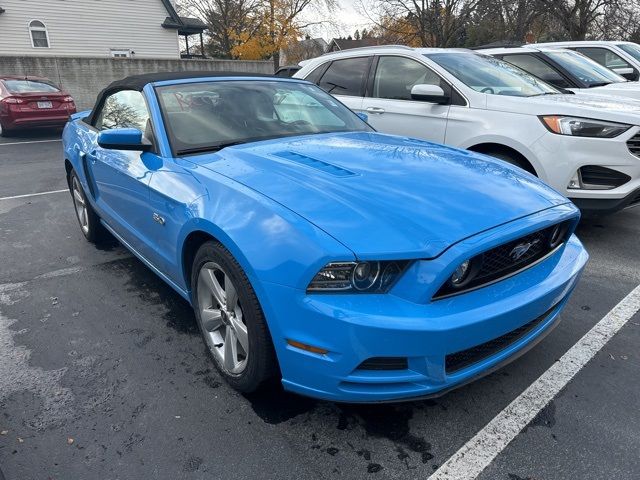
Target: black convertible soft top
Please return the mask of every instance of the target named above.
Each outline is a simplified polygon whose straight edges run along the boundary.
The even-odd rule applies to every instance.
[[[98,94],[95,105],[90,114],[85,120],[88,124],[93,124],[98,111],[106,96],[121,90],[133,90],[142,91],[147,84],[156,82],[187,79],[194,78],[219,77],[253,77],[276,78],[271,75],[257,73],[222,71],[181,71],[177,72],[162,72],[134,75],[115,81],[110,84]]]

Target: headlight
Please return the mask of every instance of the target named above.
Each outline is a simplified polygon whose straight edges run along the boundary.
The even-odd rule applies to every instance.
[[[307,288],[308,292],[381,293],[386,293],[395,283],[408,265],[409,261],[368,261],[366,262],[336,262],[330,263],[317,273]]]
[[[583,118],[564,116],[551,115],[539,117],[548,130],[556,134],[585,137],[612,138],[621,134],[631,128],[631,125],[617,123]]]

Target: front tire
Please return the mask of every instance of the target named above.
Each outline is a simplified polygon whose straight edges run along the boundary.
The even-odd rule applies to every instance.
[[[277,364],[271,339],[261,307],[254,291],[243,270],[227,249],[218,242],[210,241],[203,244],[197,252],[193,263],[191,283],[193,303],[197,320],[208,351],[221,374],[234,389],[244,393],[252,393],[275,374]]]
[[[514,155],[504,152],[496,150],[486,152],[486,155],[499,159],[518,167],[530,173],[535,176],[538,176],[533,167],[526,162]]]
[[[89,202],[82,187],[81,183],[76,173],[72,170],[69,175],[69,186],[74,204],[74,209],[83,234],[88,241],[92,243],[100,243],[106,237],[106,231],[101,223],[97,214]]]

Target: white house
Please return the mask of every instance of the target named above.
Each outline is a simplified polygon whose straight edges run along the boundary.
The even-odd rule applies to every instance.
[[[0,0],[0,55],[112,57],[159,58],[180,58],[179,35],[200,35],[206,26],[198,20],[178,16],[171,0]]]

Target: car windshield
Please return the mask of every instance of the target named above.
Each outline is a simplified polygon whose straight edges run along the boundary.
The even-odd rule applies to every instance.
[[[639,45],[635,43],[622,43],[616,45],[625,52],[630,55],[635,59],[639,61],[640,61],[640,45]]]
[[[179,84],[156,88],[174,150],[179,154],[214,151],[229,145],[290,136],[336,132],[359,131],[373,131],[368,125],[346,107],[315,85],[288,81],[250,80],[229,80]]]
[[[546,55],[581,81],[588,87],[602,86],[614,83],[620,83],[628,81],[614,72],[585,56],[577,52],[569,51],[547,51]]]
[[[2,81],[11,93],[56,93],[61,91],[54,85],[44,81],[40,81],[23,79],[7,79]]]
[[[560,93],[558,90],[513,65],[495,58],[470,52],[457,52],[453,53],[439,52],[424,55],[435,62],[472,89],[482,93],[523,97]]]

